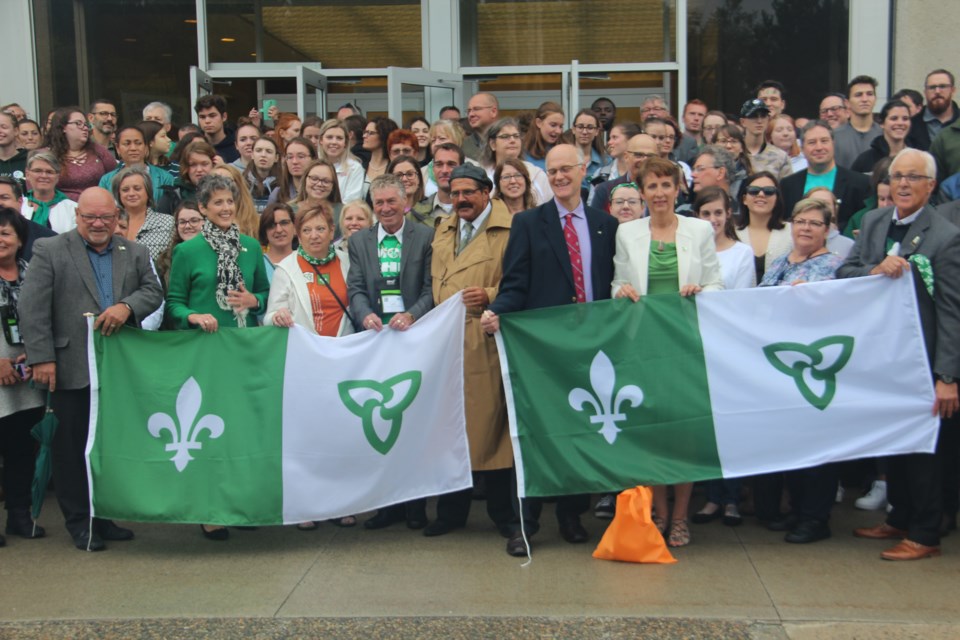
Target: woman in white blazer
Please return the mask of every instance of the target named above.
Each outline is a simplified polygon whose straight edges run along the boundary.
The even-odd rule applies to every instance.
[[[719,290],[723,288],[720,264],[716,252],[712,225],[706,221],[677,215],[674,211],[680,188],[680,169],[672,162],[662,158],[651,158],[644,163],[640,172],[641,192],[650,213],[649,217],[624,223],[618,228],[614,261],[615,272],[612,290],[614,298],[627,297],[636,302],[643,295],[677,293],[685,297],[707,290]],[[687,516],[693,483],[675,484],[675,502],[667,544],[675,548],[689,544],[690,538]],[[665,532],[668,512],[667,486],[653,486],[655,515],[654,520],[661,532]]]
[[[737,226],[737,236],[740,241],[752,247],[755,258],[756,281],[760,283],[765,272],[775,260],[791,251],[793,247],[791,224],[787,222],[784,201],[777,178],[771,173],[763,171],[752,174],[744,179],[739,196],[740,202],[740,216]]]
[[[282,260],[273,275],[264,323],[284,327],[301,326],[312,333],[333,337],[353,333],[353,326],[348,312],[349,306],[346,285],[349,264],[346,249],[337,250],[333,244],[334,226],[332,211],[328,202],[319,202],[298,211],[295,224],[300,245],[299,249]]]

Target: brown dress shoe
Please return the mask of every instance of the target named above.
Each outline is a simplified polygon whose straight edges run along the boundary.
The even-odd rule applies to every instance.
[[[907,537],[908,532],[891,526],[885,522],[876,526],[867,528],[858,528],[853,531],[853,535],[857,537],[873,539],[903,539]]]
[[[928,546],[917,543],[908,539],[905,539],[895,546],[881,553],[881,558],[892,561],[907,560],[915,560],[938,556],[942,554],[939,546]]]

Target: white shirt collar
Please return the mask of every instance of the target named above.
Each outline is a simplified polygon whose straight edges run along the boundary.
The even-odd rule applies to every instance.
[[[476,219],[471,222],[474,234],[482,226],[492,209],[492,203],[489,202],[485,208]],[[466,221],[460,218],[458,227],[461,237],[463,233]]]
[[[383,225],[378,223],[377,227],[378,231],[378,244],[383,242],[384,238],[390,235],[394,235],[402,247],[402,238],[403,232],[406,221],[404,218],[400,227],[395,234],[390,234],[384,229]]]
[[[898,217],[898,211],[895,206],[892,215],[892,220],[896,225],[905,226],[912,224],[923,210],[923,207],[922,207],[912,214],[907,216],[902,219]]]

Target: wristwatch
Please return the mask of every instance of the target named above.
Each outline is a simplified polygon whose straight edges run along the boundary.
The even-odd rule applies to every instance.
[[[957,381],[955,378],[949,375],[941,374],[935,374],[935,378],[940,381],[946,384],[953,384]]]

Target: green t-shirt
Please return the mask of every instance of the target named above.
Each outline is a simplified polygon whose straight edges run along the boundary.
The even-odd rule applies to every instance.
[[[807,174],[804,189],[804,193],[808,193],[812,189],[818,187],[825,187],[833,192],[833,190],[837,173],[837,168],[835,165],[832,170],[824,174],[815,175],[808,171]],[[792,212],[788,212],[789,216]]]
[[[380,266],[381,275],[385,278],[399,278],[401,262],[402,246],[398,238],[393,235],[388,235],[379,243],[378,250],[378,255]],[[387,289],[381,291],[381,301],[384,296],[393,295],[400,296],[399,281],[396,287]],[[385,312],[381,314],[381,319],[386,325],[395,313],[393,312]]]

